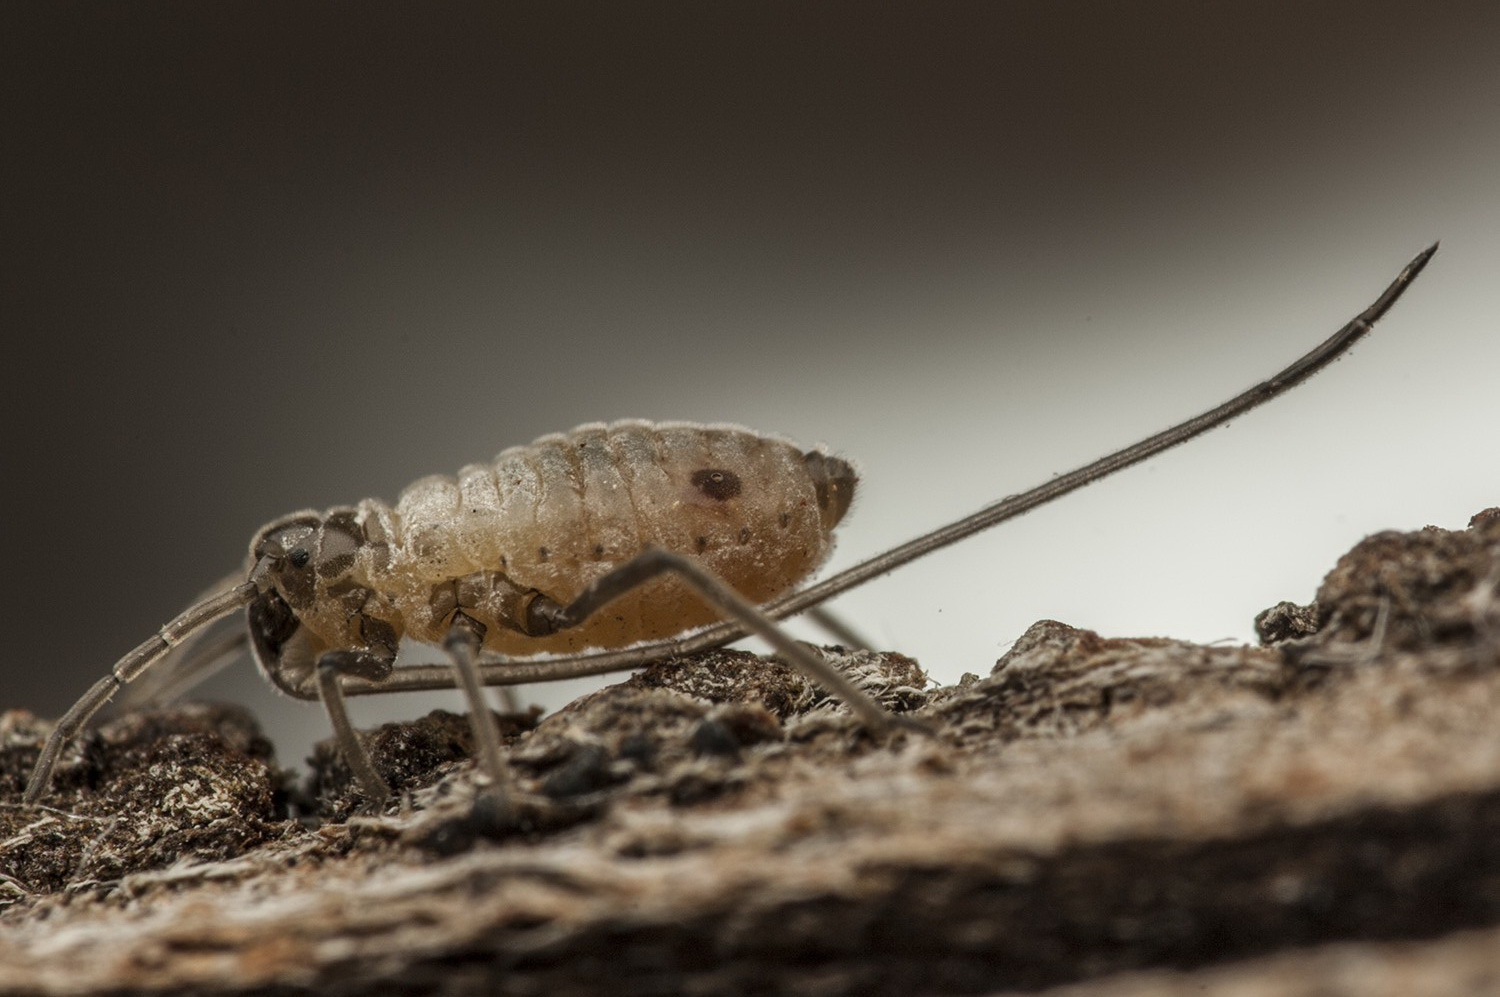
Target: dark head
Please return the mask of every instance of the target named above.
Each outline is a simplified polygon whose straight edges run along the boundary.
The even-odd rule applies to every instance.
[[[315,598],[317,580],[334,581],[354,568],[356,553],[364,539],[363,533],[354,520],[352,510],[339,509],[324,515],[308,512],[294,514],[263,527],[251,546],[251,580],[263,591],[274,587],[292,609],[305,609]]]
[[[857,474],[851,465],[843,459],[818,451],[811,451],[804,454],[804,462],[815,489],[820,513],[825,529],[830,529],[839,523],[848,511],[854,497]]]

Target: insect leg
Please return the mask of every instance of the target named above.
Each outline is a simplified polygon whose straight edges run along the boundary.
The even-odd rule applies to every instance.
[[[523,712],[520,699],[514,688],[510,686],[500,686],[494,688],[495,705],[502,714],[518,714]],[[476,657],[476,675],[478,674]]]
[[[874,650],[873,643],[861,635],[836,613],[823,606],[818,606],[807,610],[806,617],[841,644],[854,650]]]
[[[184,654],[180,647],[140,679],[125,687],[112,702],[122,710],[131,711],[163,706],[179,699],[192,689],[244,655],[247,650],[248,638],[243,626],[220,626],[219,632],[190,646]]]
[[[23,804],[34,804],[40,801],[50,782],[52,772],[64,747],[112,697],[119,689],[134,680],[189,635],[244,605],[254,597],[257,588],[248,582],[216,594],[190,607],[159,629],[157,633],[128,653],[115,664],[109,674],[94,684],[67,712],[52,731],[36,763],[23,796]]]
[[[368,614],[363,608],[371,594],[367,589],[352,587],[341,593],[349,628],[340,641],[342,646],[328,647],[328,643],[312,635],[280,593],[273,588],[257,594],[247,609],[247,628],[253,655],[264,677],[277,688],[299,698],[321,700],[329,719],[339,748],[366,798],[373,804],[383,803],[390,795],[389,786],[381,779],[347,714],[344,685],[346,681],[378,689],[393,671],[400,638],[390,624]]]
[[[390,788],[377,771],[349,718],[340,684],[340,675],[350,675],[377,682],[393,669],[395,654],[393,646],[388,654],[364,650],[340,649],[324,652],[318,659],[316,675],[320,696],[331,723],[339,748],[361,788],[362,793],[371,804],[378,806],[391,796]]]
[[[718,577],[687,557],[659,548],[648,549],[594,582],[566,607],[541,597],[533,601],[529,608],[528,631],[535,633],[548,633],[578,625],[613,599],[662,574],[675,574],[688,584],[701,598],[750,631],[763,638],[806,677],[838,695],[870,728],[883,732],[897,726],[928,732],[927,726],[911,718],[891,714],[835,668],[813,655],[767,616]]]
[[[501,754],[499,735],[493,716],[485,699],[477,666],[477,659],[483,640],[484,626],[459,610],[454,615],[446,634],[443,646],[453,663],[458,680],[468,702],[471,724],[479,750],[480,765],[490,779],[490,794],[498,804],[502,821],[509,808],[511,793],[509,773]]]

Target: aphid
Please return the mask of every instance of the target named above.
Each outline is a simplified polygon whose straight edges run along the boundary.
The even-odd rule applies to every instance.
[[[857,484],[854,470],[837,457],[735,427],[635,422],[589,425],[502,452],[492,463],[468,465],[455,477],[426,477],[407,488],[393,507],[374,499],[321,512],[298,512],[264,526],[252,542],[243,580],[187,609],[114,665],[61,719],[42,750],[23,800],[40,801],[62,748],[112,696],[209,623],[244,607],[252,654],[268,681],[291,696],[323,702],[344,755],[371,803],[390,795],[345,714],[345,695],[460,687],[468,698],[484,771],[501,801],[508,799],[497,735],[480,686],[520,684],[621,670],[758,634],[813,680],[839,695],[871,729],[922,726],[886,711],[773,622],[810,609],[859,584],[1147,458],[1223,423],[1299,384],[1351,347],[1394,303],[1436,252],[1436,243],[1416,256],[1368,308],[1328,339],[1270,379],[1192,419],[862,562],[811,587],[796,590],[826,559]],[[394,666],[402,637],[442,645],[453,665]]]

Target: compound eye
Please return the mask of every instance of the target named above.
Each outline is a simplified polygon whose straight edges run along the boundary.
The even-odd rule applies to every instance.
[[[293,567],[300,569],[306,567],[311,559],[311,554],[305,547],[297,547],[289,553],[288,558]]]

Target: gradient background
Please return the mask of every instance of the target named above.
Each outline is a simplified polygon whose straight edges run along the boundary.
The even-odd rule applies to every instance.
[[[1369,342],[1312,384],[1222,431],[846,597],[838,608],[882,645],[914,654],[942,681],[985,670],[1038,617],[1119,634],[1250,641],[1254,613],[1282,598],[1305,601],[1338,555],[1370,531],[1461,525],[1500,498],[1493,434],[1499,417],[1500,5],[1347,2],[1153,3],[520,5],[381,6],[52,3],[4,26],[3,238],[5,646],[0,705],[56,714],[130,647],[236,564],[260,523],[291,510],[396,494],[406,482],[585,421],[629,416],[733,421],[831,447],[860,461],[865,482],[835,563],[845,564],[1191,415],[1272,372],[1360,311],[1415,252],[1440,236],[1443,252]],[[327,727],[316,708],[274,698],[246,665],[206,687],[257,709],[291,762]],[[359,700],[355,719],[414,715],[455,695]],[[551,704],[577,690],[532,689]]]

